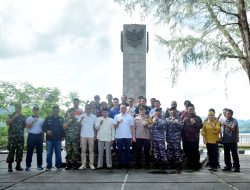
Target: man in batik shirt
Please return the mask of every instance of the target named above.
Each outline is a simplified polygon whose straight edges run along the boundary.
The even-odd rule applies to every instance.
[[[184,119],[183,121],[184,123],[183,133],[182,135],[183,145],[183,149],[187,158],[188,163],[188,167],[193,170],[198,170],[201,168],[200,157],[199,148],[200,130],[202,127],[202,121],[200,117],[196,115],[195,110],[195,108],[193,104],[190,104],[188,108],[188,113]]]

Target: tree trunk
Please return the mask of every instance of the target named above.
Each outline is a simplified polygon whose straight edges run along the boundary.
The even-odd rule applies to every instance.
[[[245,58],[244,61],[242,59],[240,62],[242,66],[246,72],[248,76],[249,82],[250,85],[250,33],[249,26],[247,18],[245,3],[245,0],[238,0],[238,12],[239,18],[238,22],[241,35],[243,41],[244,55]]]
[[[248,75],[249,83],[250,85],[250,61],[249,59],[247,63],[246,61],[247,69],[247,71],[246,71]]]

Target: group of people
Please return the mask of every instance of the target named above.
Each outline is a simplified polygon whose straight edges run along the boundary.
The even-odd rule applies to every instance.
[[[113,98],[111,94],[106,95],[107,101],[100,102],[100,96],[96,95],[93,101],[86,103],[84,110],[79,107],[80,100],[76,97],[73,101],[73,107],[67,110],[64,117],[59,116],[60,109],[58,105],[54,105],[52,109],[52,113],[43,120],[39,115],[39,106],[33,106],[33,115],[27,118],[21,113],[21,104],[15,105],[15,112],[8,117],[7,124],[9,126],[8,137],[8,147],[9,153],[6,161],[8,164],[8,171],[13,172],[12,164],[16,153],[16,171],[22,171],[21,163],[23,155],[24,141],[24,127],[29,129],[27,142],[26,171],[30,171],[34,148],[36,148],[37,158],[37,170],[43,170],[43,161],[42,157],[43,147],[43,137],[46,133],[46,150],[47,154],[46,161],[47,165],[46,170],[51,170],[53,165],[52,160],[53,152],[55,152],[55,166],[58,171],[62,168],[62,159],[61,154],[62,146],[62,142],[65,138],[66,159],[67,165],[65,169],[86,169],[87,165],[91,169],[101,169],[105,166],[109,169],[113,169],[112,158],[112,150],[116,155],[118,164],[117,169],[125,168],[129,169],[131,166],[130,162],[131,152],[135,152],[135,169],[143,168],[148,169],[152,167],[162,169],[169,168],[182,169],[183,165],[183,158],[188,162],[185,167],[195,170],[201,169],[199,146],[200,130],[208,151],[208,157],[211,170],[216,171],[218,166],[219,156],[218,145],[219,139],[224,143],[225,167],[222,171],[230,171],[234,167],[234,172],[239,172],[240,168],[237,150],[238,135],[239,133],[237,121],[232,117],[233,111],[229,109],[224,109],[223,114],[224,120],[221,118],[216,118],[214,109],[209,109],[208,117],[203,123],[200,117],[196,114],[194,105],[188,100],[184,101],[185,109],[181,112],[177,110],[177,102],[172,100],[170,108],[163,111],[160,101],[153,98],[150,99],[150,106],[147,106],[147,99],[143,96],[138,97],[137,104],[133,99],[123,95],[120,102],[118,98]],[[95,164],[94,153],[98,153],[98,160]],[[230,152],[232,153],[233,159],[233,164],[232,166]],[[104,154],[105,149],[106,162],[103,161]],[[151,155],[153,155],[153,166],[151,163]]]

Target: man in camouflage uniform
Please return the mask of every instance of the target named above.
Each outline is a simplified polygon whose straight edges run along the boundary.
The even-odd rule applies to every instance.
[[[24,129],[26,124],[26,120],[25,116],[21,114],[21,105],[17,104],[15,106],[15,112],[11,115],[9,117],[7,121],[6,122],[9,127],[8,132],[8,143],[7,148],[9,152],[8,155],[6,162],[8,163],[8,171],[13,173],[12,164],[14,161],[14,157],[16,152],[16,159],[15,161],[17,162],[16,169],[18,171],[22,171],[23,169],[21,166],[22,156],[23,158],[24,138]]]
[[[79,155],[79,151],[80,135],[80,128],[78,124],[77,125],[77,120],[75,116],[75,110],[76,109],[72,108],[68,110],[69,116],[64,125],[65,133],[65,146],[67,154],[66,158],[67,166],[65,169],[68,170],[72,168],[76,169],[78,168],[77,163]]]
[[[170,117],[168,118],[167,119],[168,122],[166,130],[166,134],[167,150],[166,154],[167,156],[168,163],[170,167],[173,167],[179,170],[181,169],[183,157],[183,151],[181,148],[182,132],[183,128],[183,124],[179,122],[178,117],[176,113],[176,108],[170,108]]]
[[[154,155],[155,161],[155,166],[156,168],[165,169],[166,156],[165,143],[165,133],[167,122],[165,118],[161,115],[161,109],[157,109],[155,110],[155,114],[153,117],[152,137],[152,142]]]

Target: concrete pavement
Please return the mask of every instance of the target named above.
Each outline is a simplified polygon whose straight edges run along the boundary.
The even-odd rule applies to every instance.
[[[32,189],[46,189],[61,190],[66,189],[109,190],[148,190],[146,189],[154,190],[167,189],[172,190],[199,189],[206,190],[215,189],[228,190],[233,189],[250,190],[250,155],[240,155],[241,173],[223,172],[220,169],[216,172],[212,172],[208,171],[208,168],[203,168],[199,171],[195,172],[188,170],[184,170],[179,173],[174,170],[156,171],[158,170],[137,170],[133,169],[128,171],[124,170],[93,170],[87,169],[82,171],[78,170],[65,171],[63,168],[61,171],[38,171],[35,167],[29,172],[24,171],[20,172],[15,171],[12,173],[7,172],[7,165],[5,161],[7,155],[1,153],[0,158],[0,189],[23,189],[27,190]],[[224,165],[222,161],[222,166]]]

